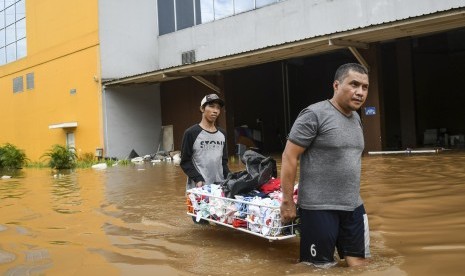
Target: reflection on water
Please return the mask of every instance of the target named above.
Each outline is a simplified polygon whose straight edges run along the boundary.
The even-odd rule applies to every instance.
[[[5,180],[0,180],[2,181],[2,185],[0,185],[0,199],[2,200],[12,198],[20,199],[23,197],[26,192],[26,190],[23,185],[22,182],[17,179],[7,179],[9,180],[3,179]]]
[[[2,200],[9,198],[22,198],[27,191],[24,187],[24,183],[17,178],[22,178],[24,174],[21,170],[14,170],[0,169],[0,179],[1,183],[0,188],[0,200],[4,201]]]
[[[465,153],[441,153],[429,155],[364,157],[362,172],[362,194],[370,220],[372,261],[368,266],[357,268],[337,267],[323,270],[296,263],[298,256],[298,239],[270,242],[262,238],[221,226],[194,224],[186,214],[184,193],[186,178],[179,167],[171,163],[161,163],[109,168],[105,170],[90,169],[56,173],[46,169],[25,169],[12,179],[0,179],[0,274],[5,275],[27,275],[31,274],[68,275],[284,275],[461,275],[465,265],[465,207]],[[245,169],[236,159],[231,165],[233,171]]]
[[[462,261],[465,256],[465,169],[464,171],[465,158],[464,154],[435,154],[431,155],[406,157],[402,156],[386,158],[365,159],[364,170],[364,179],[362,191],[372,213],[370,217],[371,223],[386,241],[386,246],[395,250],[398,255],[403,258],[403,266],[411,275],[450,275],[461,274],[465,265]]]
[[[53,175],[54,179],[51,185],[51,197],[54,202],[53,210],[60,213],[66,214],[70,214],[80,212],[79,205],[81,205],[82,201],[80,193],[80,187],[79,183],[78,174],[71,171],[66,171],[58,173]]]

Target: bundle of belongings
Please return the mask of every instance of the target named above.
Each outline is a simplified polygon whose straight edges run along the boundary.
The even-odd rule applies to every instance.
[[[298,219],[287,225],[282,225],[280,215],[280,207],[282,199],[280,180],[277,176],[276,161],[270,157],[265,157],[255,151],[249,150],[244,152],[241,160],[246,166],[246,170],[232,173],[227,178],[223,183],[217,183],[207,184],[202,187],[191,189],[187,191],[187,196],[188,214],[195,216],[197,221],[205,219],[228,226],[251,232],[257,235],[265,237],[281,237],[286,236],[293,237],[298,230]],[[294,186],[294,201],[297,202],[297,185]]]

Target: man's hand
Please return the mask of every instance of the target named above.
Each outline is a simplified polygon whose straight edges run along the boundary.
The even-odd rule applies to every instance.
[[[281,220],[283,224],[286,224],[292,222],[296,216],[296,207],[294,202],[293,201],[290,201],[286,202],[282,202],[281,206],[280,207]]]
[[[200,181],[196,183],[196,187],[202,187],[204,184],[204,182],[202,181]]]
[[[282,155],[281,172],[281,187],[283,194],[283,198],[282,203],[280,208],[281,216],[281,222],[286,223],[292,222],[296,215],[296,206],[293,198],[295,181],[298,161],[300,156],[306,149],[288,140],[285,148]]]

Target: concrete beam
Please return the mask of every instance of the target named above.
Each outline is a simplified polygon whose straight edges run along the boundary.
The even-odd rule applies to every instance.
[[[220,94],[221,94],[221,89],[217,86],[206,79],[204,77],[200,76],[190,76],[194,79],[203,84],[214,91]]]

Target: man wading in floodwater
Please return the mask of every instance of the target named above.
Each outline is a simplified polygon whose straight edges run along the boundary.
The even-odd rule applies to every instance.
[[[180,166],[188,177],[186,190],[196,187],[201,187],[205,184],[212,184],[216,182],[223,182],[229,173],[226,137],[225,130],[216,126],[216,121],[221,112],[221,108],[224,106],[224,102],[215,94],[208,94],[201,101],[200,110],[202,114],[201,122],[192,126],[185,131],[182,141]],[[203,224],[209,221],[201,220]],[[195,216],[193,218],[195,223]]]
[[[356,112],[367,98],[369,82],[367,69],[359,64],[351,63],[340,66],[336,72],[333,84],[334,95],[331,99],[313,104],[302,110],[291,129],[285,149],[282,155],[281,182],[283,193],[283,201],[280,209],[283,222],[288,222],[296,216],[296,207],[293,200],[293,195],[297,164],[300,157],[300,176],[298,198],[299,213],[301,222],[300,261],[313,264],[318,267],[329,267],[336,264],[333,255],[336,247],[341,259],[345,259],[348,266],[364,265],[370,255],[368,222],[360,192],[361,158],[364,147],[364,140],[360,117]]]

